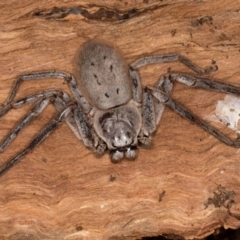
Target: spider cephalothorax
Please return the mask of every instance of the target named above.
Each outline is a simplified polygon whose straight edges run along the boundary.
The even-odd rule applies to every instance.
[[[106,144],[108,149],[112,151],[112,161],[118,161],[124,157],[124,154],[128,158],[132,159],[136,157],[137,153],[136,149],[138,142],[138,136],[141,129],[142,118],[139,110],[137,106],[136,107],[133,103],[129,103],[123,106],[117,107],[113,109],[103,111],[99,110],[95,113],[94,120],[94,128],[99,136],[101,137]]]

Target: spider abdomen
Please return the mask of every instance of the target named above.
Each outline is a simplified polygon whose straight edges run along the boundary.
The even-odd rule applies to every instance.
[[[128,67],[126,66],[125,62],[122,57],[115,49],[100,41],[93,40],[84,44],[81,49],[79,53],[77,54],[76,65],[77,70],[76,75],[78,83],[80,87],[83,92],[84,96],[91,104],[93,106],[98,109],[105,110],[121,105],[126,104],[132,97],[132,93]]]

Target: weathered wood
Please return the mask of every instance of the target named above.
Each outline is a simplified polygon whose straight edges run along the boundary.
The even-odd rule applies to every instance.
[[[107,155],[97,160],[73,134],[64,123],[49,138],[0,179],[0,239],[136,239],[145,236],[165,235],[170,236],[180,236],[188,239],[205,237],[220,227],[231,228],[240,228],[240,182],[239,173],[240,167],[239,154],[237,150],[226,146],[194,125],[167,109],[155,136],[152,149],[141,149],[137,161],[124,161],[119,164],[112,164]],[[120,50],[129,64],[140,57],[166,53],[180,53],[202,67],[210,66],[212,61],[216,61],[219,71],[207,75],[227,83],[239,84],[240,68],[240,22],[238,1],[225,0],[207,1],[139,1],[97,1],[93,0],[79,1],[36,1],[30,0],[14,1],[10,0],[5,3],[0,3],[0,62],[1,69],[0,88],[0,102],[3,103],[7,97],[17,75],[34,71],[56,69],[74,73],[74,65],[73,60],[78,48],[89,39],[101,39],[115,45]],[[177,83],[171,96],[203,118],[213,114],[216,104],[225,95],[204,90],[190,89]],[[57,113],[50,105],[0,156],[1,164],[21,150],[33,137]],[[192,73],[189,69],[179,63],[153,65],[142,68],[140,72],[143,85],[153,85],[161,74],[170,70]],[[15,99],[49,88],[68,89],[62,80],[47,80],[29,83],[23,83]],[[0,119],[0,140],[12,128],[31,107],[27,106],[22,109],[10,111],[6,116]],[[221,124],[212,124],[230,134]]]

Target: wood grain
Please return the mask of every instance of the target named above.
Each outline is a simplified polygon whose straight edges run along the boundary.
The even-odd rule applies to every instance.
[[[119,164],[112,164],[107,154],[100,159],[96,159],[73,134],[64,123],[36,149],[0,179],[0,239],[138,239],[142,237],[162,235],[174,238],[202,238],[212,233],[221,226],[234,229],[240,227],[240,171],[239,151],[226,146],[194,125],[166,109],[163,118],[154,138],[152,149],[140,149],[137,161],[124,161]],[[76,0],[56,1],[10,0],[6,3],[0,3],[0,64],[1,68],[0,89],[0,103],[5,101],[18,74],[54,69],[74,73],[74,55],[84,42],[91,39],[98,39],[109,42],[120,49],[128,64],[143,56],[170,53],[180,53],[202,67],[210,66],[214,59],[220,70],[208,75],[227,83],[239,84],[240,70],[240,22],[238,1],[225,0],[201,1],[159,1],[155,0],[115,1]],[[171,96],[204,119],[213,114],[218,100],[223,99],[225,95],[204,90],[190,89],[180,84],[176,84]],[[28,126],[0,157],[1,164],[8,160],[28,144],[33,137],[56,113],[53,106],[49,106],[33,123]],[[153,85],[161,75],[169,70],[191,73],[192,72],[180,63],[150,65],[139,70],[143,85]],[[69,90],[63,80],[46,80],[22,84],[16,99],[45,89],[54,88]],[[11,111],[0,120],[0,140],[21,119],[32,106],[27,106],[21,109]],[[234,135],[220,124],[211,123],[226,133]]]

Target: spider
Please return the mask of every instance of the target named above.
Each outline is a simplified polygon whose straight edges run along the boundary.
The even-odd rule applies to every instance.
[[[18,162],[28,153],[32,151],[65,120],[76,137],[82,140],[85,146],[91,149],[96,156],[101,156],[108,150],[111,156],[111,162],[116,163],[125,158],[136,159],[138,146],[149,146],[153,135],[160,121],[165,105],[189,121],[197,124],[206,131],[227,145],[240,148],[240,141],[236,139],[231,139],[192,113],[169,96],[175,81],[185,84],[190,87],[203,88],[240,96],[240,87],[234,86],[198,76],[179,73],[169,73],[161,75],[157,83],[152,87],[148,86],[143,88],[140,81],[137,69],[148,64],[179,61],[184,64],[199,75],[217,70],[215,65],[205,69],[199,67],[186,58],[178,54],[171,54],[143,57],[133,63],[128,67],[118,51],[104,42],[96,40],[90,40],[84,44],[76,56],[76,78],[71,74],[60,71],[48,71],[26,74],[18,77],[4,105],[0,110],[0,118],[13,108],[19,108],[31,102],[35,102],[34,106],[0,143],[0,151],[4,151],[14,138],[43,111],[49,103],[53,103],[58,113],[37,135],[26,148],[0,167],[0,176],[8,170]],[[66,92],[55,89],[45,90],[14,102],[15,95],[22,81],[33,81],[52,78],[65,79],[75,99],[71,99]]]

